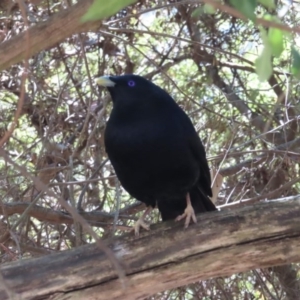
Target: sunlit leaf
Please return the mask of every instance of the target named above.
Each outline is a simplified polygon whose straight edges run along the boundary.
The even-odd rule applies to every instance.
[[[256,72],[260,81],[264,81],[269,79],[272,73],[272,51],[270,46],[266,44],[261,54],[256,60],[255,62]]]
[[[109,17],[114,14],[116,13],[123,8],[137,1],[138,0],[95,0],[93,4],[89,7],[88,11],[83,16],[81,19],[82,22],[93,21],[103,19]]]
[[[285,35],[283,31],[279,29],[271,27],[268,31],[264,28],[260,26],[260,32],[263,43],[265,47],[269,47],[273,56],[278,57],[280,56],[284,49],[284,37]]]
[[[255,20],[256,17],[254,12],[257,4],[256,0],[230,0],[230,3],[240,12],[251,20]]]
[[[292,59],[292,74],[298,78],[300,79],[300,56],[299,51],[292,47],[291,51]]]
[[[276,57],[280,57],[280,56],[284,49],[284,36],[282,30],[275,28],[271,27],[268,31],[268,39],[271,46],[272,54]]]
[[[204,12],[204,13],[209,14],[213,14],[217,11],[216,10],[213,6],[209,4],[205,4],[203,8]]]
[[[191,14],[191,17],[196,18],[200,16],[203,12],[203,11],[202,7],[200,7],[196,8]]]
[[[279,29],[278,28],[270,27],[268,30],[268,35],[263,37],[262,35],[263,40],[266,37],[267,37],[267,41],[265,40],[264,43],[265,44],[268,41],[271,47],[272,53],[275,57],[279,57],[283,51],[284,49],[284,36],[286,36],[286,33]],[[279,23],[281,22],[279,18],[277,16],[273,16],[269,14],[265,14],[263,18],[266,20],[274,22]],[[262,30],[260,30],[261,32],[262,34]]]
[[[265,7],[270,9],[274,9],[276,8],[274,0],[256,0],[263,5]]]

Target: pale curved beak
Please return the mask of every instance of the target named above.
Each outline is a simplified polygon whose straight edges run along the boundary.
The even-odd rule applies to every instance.
[[[103,76],[99,77],[97,80],[96,78],[96,83],[101,86],[107,87],[111,87],[115,86],[116,83],[111,80],[109,76]]]

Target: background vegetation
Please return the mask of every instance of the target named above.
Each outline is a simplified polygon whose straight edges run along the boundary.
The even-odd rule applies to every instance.
[[[138,217],[144,207],[122,189],[106,156],[103,141],[103,133],[111,108],[107,93],[96,85],[94,80],[98,75],[133,73],[145,76],[168,91],[191,117],[205,146],[212,171],[224,178],[216,204],[221,209],[231,209],[261,201],[299,194],[299,155],[300,140],[298,131],[299,99],[299,39],[300,1],[240,1],[243,5],[230,1],[153,1],[143,0],[122,9],[102,22],[97,22],[97,29],[76,33],[36,53],[32,41],[37,37],[26,35],[27,29],[49,20],[59,13],[72,9],[76,1],[43,0],[19,1],[7,1],[0,2],[0,62],[5,63],[1,50],[8,43],[17,42],[23,31],[26,42],[21,45],[27,59],[2,69],[0,80],[0,197],[1,201],[0,236],[1,263],[39,256],[76,247],[96,241],[93,236],[84,232],[78,220],[74,222],[61,203],[66,201],[80,212],[101,238],[124,234]],[[155,295],[151,299],[299,299],[299,266],[295,264],[267,269],[260,269],[241,274],[199,282]],[[57,31],[49,32],[40,27],[41,49],[48,40],[64,31],[66,27],[60,26]],[[161,221],[158,213],[154,211],[148,221],[154,223]],[[39,182],[50,185],[46,192]],[[254,2],[253,8],[247,6]]]

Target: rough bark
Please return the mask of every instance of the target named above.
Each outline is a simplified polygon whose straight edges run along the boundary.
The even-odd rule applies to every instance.
[[[1,266],[0,270],[3,277],[3,283],[0,287],[0,299],[9,299],[8,293],[12,292],[23,299],[142,299],[152,294],[168,289],[188,284],[199,280],[222,276],[257,268],[262,268],[300,261],[300,225],[299,221],[300,213],[300,197],[295,200],[284,202],[274,202],[262,203],[249,207],[244,207],[235,211],[227,211],[205,214],[198,216],[198,223],[190,226],[187,230],[183,230],[181,224],[170,222],[152,226],[152,231],[142,233],[138,239],[131,234],[115,239],[105,241],[119,260],[127,275],[123,282],[123,287],[117,274],[107,257],[94,245],[89,245],[35,259],[31,259]]]
[[[93,2],[93,0],[82,0],[70,8],[56,14],[51,17],[45,22],[41,22],[25,31],[17,35],[0,45],[0,71],[4,70],[12,65],[20,62],[24,59],[29,58],[43,50],[53,46],[73,34],[95,29],[101,25],[100,21],[94,22],[81,23],[80,19],[82,16]]]

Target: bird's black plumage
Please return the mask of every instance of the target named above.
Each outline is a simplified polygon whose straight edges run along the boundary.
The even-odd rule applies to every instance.
[[[136,75],[100,77],[98,83],[107,87],[113,101],[113,108],[105,132],[105,145],[108,156],[122,185],[132,196],[150,206],[154,207],[157,205],[163,220],[173,219],[182,214],[186,207],[186,195],[189,193],[195,213],[217,210],[208,196],[212,196],[210,175],[204,147],[190,119],[167,92],[144,78]]]

